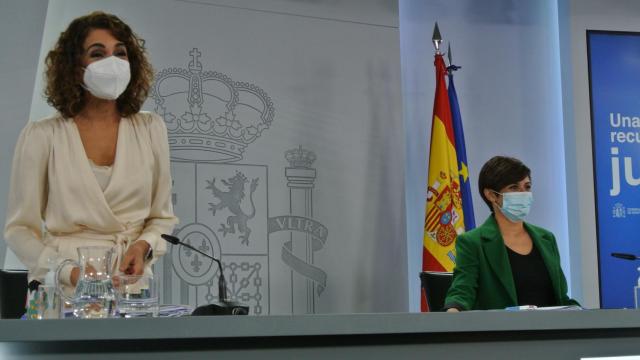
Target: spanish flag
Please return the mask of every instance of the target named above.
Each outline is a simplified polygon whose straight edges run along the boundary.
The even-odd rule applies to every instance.
[[[455,237],[465,231],[460,188],[460,182],[451,110],[445,79],[447,71],[442,54],[435,54],[436,85],[431,135],[428,174],[427,196],[424,226],[423,247],[423,271],[452,271],[455,265]],[[427,311],[426,299],[422,295],[422,310]]]

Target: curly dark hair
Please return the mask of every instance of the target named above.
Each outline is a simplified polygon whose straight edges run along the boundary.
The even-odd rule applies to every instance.
[[[482,198],[493,213],[493,208],[489,199],[487,199],[484,193],[484,189],[489,189],[498,192],[506,186],[519,182],[527,177],[531,178],[531,170],[521,161],[513,157],[499,156],[495,156],[486,162],[483,166],[479,174],[478,181],[478,186],[480,194]]]
[[[121,116],[125,117],[137,113],[146,99],[152,83],[154,74],[153,69],[147,58],[145,41],[132,31],[130,27],[115,15],[97,11],[73,20],[66,30],[62,32],[55,46],[48,54],[45,61],[46,70],[45,75],[46,85],[44,93],[48,103],[66,117],[72,117],[78,114],[86,104],[86,91],[82,85],[83,81],[83,75],[82,56],[84,52],[83,44],[92,29],[102,29],[110,31],[115,38],[125,44],[131,73],[131,79],[126,89],[116,100],[117,108]]]

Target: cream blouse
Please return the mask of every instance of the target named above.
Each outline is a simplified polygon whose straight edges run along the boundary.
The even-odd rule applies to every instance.
[[[107,187],[110,181],[113,166],[103,166],[95,164],[91,159],[89,159],[90,165],[98,183],[103,192]]]
[[[50,262],[65,259],[77,259],[76,247],[89,245],[118,246],[120,253],[136,240],[145,240],[150,244],[155,258],[166,253],[166,243],[159,235],[171,232],[178,219],[174,216],[171,201],[171,181],[167,132],[164,122],[157,114],[141,112],[128,118],[122,118],[119,125],[115,159],[104,192],[87,157],[75,122],[58,115],[27,124],[19,137],[14,154],[6,222],[4,235],[8,245],[29,270],[29,280],[35,279],[42,280],[50,266]],[[61,281],[68,283],[70,268],[61,274]]]

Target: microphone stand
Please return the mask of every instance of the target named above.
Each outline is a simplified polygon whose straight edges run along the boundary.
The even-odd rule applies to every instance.
[[[637,256],[633,254],[625,253],[611,253],[611,256],[617,258],[631,261],[640,260],[640,257]],[[638,282],[634,288],[634,297],[635,307],[637,310],[640,306],[639,299],[640,301],[640,279],[639,277]],[[640,268],[637,269],[640,270]]]
[[[183,242],[178,238],[172,235],[162,234],[161,237],[165,240],[175,245],[180,245],[188,248],[212,260],[217,263],[219,270],[218,288],[219,302],[216,304],[210,304],[197,307],[191,315],[247,315],[249,311],[248,306],[228,300],[227,295],[227,288],[222,266],[221,261],[197,249],[189,244]]]
[[[622,259],[627,260],[631,260],[631,261],[640,259],[640,257],[637,256],[633,254],[623,253],[611,253],[612,258],[613,257]]]

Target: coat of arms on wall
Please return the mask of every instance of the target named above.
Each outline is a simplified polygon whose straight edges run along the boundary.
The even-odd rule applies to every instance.
[[[317,155],[299,145],[285,152],[285,159],[279,158],[275,164],[287,161],[289,166],[284,169],[290,196],[275,203],[289,204],[289,214],[269,218],[269,166],[274,164],[242,164],[243,157],[249,146],[267,131],[274,121],[275,108],[272,101],[265,91],[250,83],[233,81],[229,76],[215,71],[203,71],[200,49],[194,48],[189,53],[191,59],[187,68],[165,68],[157,74],[151,96],[155,104],[154,110],[163,118],[167,126],[172,164],[174,209],[181,220],[173,234],[206,253],[222,259],[230,299],[248,304],[253,314],[268,314],[273,293],[289,292],[291,313],[316,313],[316,302],[326,285],[326,273],[314,264],[314,254],[324,247],[328,234],[326,227],[313,219],[312,195],[317,171],[311,167]],[[200,305],[216,301],[217,270],[212,261],[186,248],[172,246],[155,271],[161,274],[163,286],[161,302]],[[286,237],[278,252],[269,249],[270,236]],[[291,275],[285,279],[277,278],[273,268],[287,266]]]

